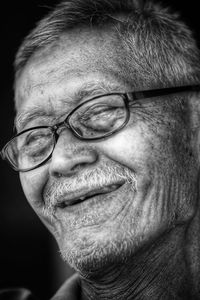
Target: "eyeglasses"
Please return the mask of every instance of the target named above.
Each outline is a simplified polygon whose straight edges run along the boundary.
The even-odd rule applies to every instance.
[[[58,129],[66,127],[80,140],[93,141],[108,137],[115,133],[119,132],[128,123],[130,116],[130,103],[136,102],[138,100],[184,92],[200,92],[200,85],[192,85],[188,86],[150,90],[140,92],[122,93],[110,93],[94,97],[75,107],[66,117],[64,121],[52,126],[40,126],[27,129],[14,136],[3,148],[0,155],[9,162],[14,170],[24,172],[32,170],[39,167],[47,162],[51,157],[59,136]]]

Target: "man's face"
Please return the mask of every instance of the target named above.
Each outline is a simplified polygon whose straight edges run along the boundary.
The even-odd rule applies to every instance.
[[[63,256],[71,265],[79,270],[96,269],[115,261],[122,261],[144,245],[154,240],[177,222],[186,221],[193,213],[194,176],[192,170],[194,166],[193,161],[187,151],[187,136],[181,116],[181,108],[172,104],[168,104],[168,97],[161,99],[151,99],[145,103],[141,102],[136,106],[130,107],[131,114],[129,122],[124,129],[108,138],[96,141],[83,141],[78,139],[66,128],[60,130],[58,140],[51,159],[44,165],[34,170],[20,174],[21,182],[26,196],[30,204],[55,237]],[[126,77],[119,67],[124,56],[116,57],[111,40],[104,34],[83,32],[71,32],[61,39],[57,46],[38,52],[29,62],[18,80],[16,94],[18,105],[18,114],[27,112],[26,118],[27,122],[19,130],[42,125],[52,125],[64,120],[69,112],[78,104],[93,96],[115,91],[131,91],[132,87],[127,83],[131,79]],[[33,118],[28,115],[37,110]],[[83,201],[76,203],[80,197]],[[67,202],[74,205],[65,206]],[[85,195],[90,196],[84,200]]]

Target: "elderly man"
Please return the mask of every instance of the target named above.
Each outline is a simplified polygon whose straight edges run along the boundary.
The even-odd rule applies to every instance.
[[[63,285],[52,299],[88,299],[200,299],[200,255],[199,177],[199,126],[200,118],[199,93],[200,70],[199,53],[190,31],[174,14],[152,2],[143,3],[139,0],[65,0],[43,19],[24,41],[16,56],[15,102],[17,114],[15,121],[17,133],[2,150],[2,156],[8,159],[15,170],[19,171],[23,189],[29,203],[57,240],[63,258],[77,273]],[[30,299],[23,295],[21,299]]]

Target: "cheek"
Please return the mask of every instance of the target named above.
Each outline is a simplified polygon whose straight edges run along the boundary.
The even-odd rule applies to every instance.
[[[42,205],[43,207],[42,191],[48,179],[48,168],[47,166],[43,166],[39,168],[28,172],[20,173],[20,179],[24,193],[29,203],[37,213],[40,213],[41,209]]]
[[[132,128],[130,127],[125,129],[111,138],[102,142],[102,146],[101,148],[104,154],[111,159],[127,167],[137,174],[144,174],[144,168],[146,173],[148,164],[153,161],[153,157],[156,157],[156,153],[153,152],[152,142],[155,137],[148,135],[148,133],[143,130],[139,126]]]

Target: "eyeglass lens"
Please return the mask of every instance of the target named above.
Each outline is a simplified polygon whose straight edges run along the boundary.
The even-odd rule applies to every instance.
[[[40,128],[38,129],[34,129],[26,132],[20,135],[11,141],[10,148],[9,146],[8,151],[9,157],[11,161],[17,168],[22,169],[28,169],[33,167],[43,162],[51,153],[54,146],[54,140],[52,130],[49,128]]]
[[[115,95],[110,95],[99,98],[89,101],[85,103],[74,112],[70,118],[69,123],[72,128],[79,136],[87,139],[98,138],[102,137],[106,135],[111,132],[115,131],[122,126],[126,119],[126,111],[123,99],[121,95],[113,94]]]
[[[126,121],[127,115],[123,97],[120,95],[114,94],[97,98],[90,101],[86,102],[73,112],[69,119],[69,123],[73,131],[79,136],[86,139],[94,139],[103,137],[119,129],[124,123]],[[51,128],[37,128],[23,133],[12,140],[7,148],[7,153],[12,164],[18,169],[25,170],[33,168],[39,165],[47,159],[53,151],[54,143],[54,135]]]

